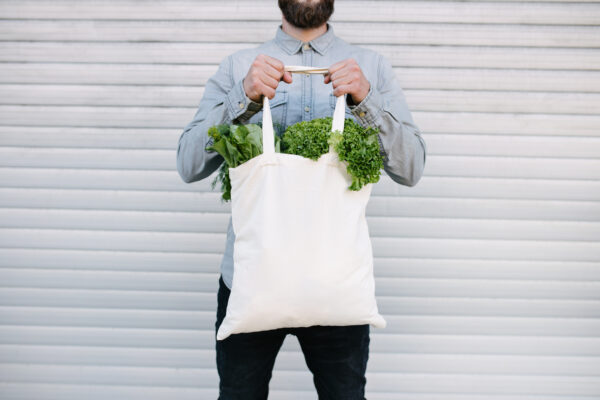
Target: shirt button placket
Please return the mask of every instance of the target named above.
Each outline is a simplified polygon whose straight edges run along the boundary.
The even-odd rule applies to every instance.
[[[304,111],[303,120],[307,121],[312,119],[311,107],[312,99],[312,80],[308,73],[303,81],[303,99]],[[312,66],[312,54],[311,47],[309,43],[305,43],[302,47],[303,61],[303,65],[308,66]]]

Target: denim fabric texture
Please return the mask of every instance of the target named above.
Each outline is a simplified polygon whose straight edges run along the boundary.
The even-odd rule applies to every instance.
[[[426,150],[424,142],[408,108],[404,95],[389,61],[375,51],[350,44],[335,35],[330,24],[325,34],[305,43],[287,34],[279,26],[273,39],[254,48],[240,50],[226,57],[221,63],[217,72],[208,81],[197,111],[193,119],[185,128],[179,140],[177,152],[177,169],[184,182],[193,182],[209,177],[224,160],[218,153],[205,151],[206,146],[211,144],[207,132],[211,126],[219,124],[238,124],[257,123],[262,120],[262,105],[249,99],[243,90],[243,80],[257,55],[264,54],[278,59],[286,65],[300,65],[329,68],[337,62],[350,58],[355,59],[370,84],[370,89],[365,99],[358,104],[347,103],[346,117],[353,119],[363,126],[378,127],[381,152],[384,157],[384,171],[397,183],[410,186],[415,185],[422,175],[425,162]],[[294,74],[292,84],[280,82],[271,103],[271,111],[276,131],[280,135],[287,126],[303,121],[332,116],[335,106],[332,85],[323,83],[323,75]],[[221,265],[221,273],[228,288],[232,288],[233,276],[233,258],[235,235],[230,219],[225,250]]]
[[[307,365],[312,374],[319,400],[365,400],[366,371],[369,352],[370,325],[348,326],[316,326],[301,328],[284,328],[259,332],[234,334],[223,340],[216,342],[216,363],[220,380],[218,400],[267,400],[269,392],[269,385],[275,360],[285,338],[289,334],[297,337]],[[217,316],[215,326],[215,335],[225,316],[230,292],[220,275],[219,282]]]

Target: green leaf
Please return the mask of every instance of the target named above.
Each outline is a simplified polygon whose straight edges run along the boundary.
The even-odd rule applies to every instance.
[[[323,118],[310,121],[305,121],[289,126],[282,136],[275,135],[275,151],[299,155],[315,160],[329,151],[330,146],[338,153],[339,159],[347,165],[346,169],[352,180],[349,190],[360,190],[365,184],[378,182],[383,166],[383,160],[380,151],[377,137],[379,130],[371,128],[364,128],[351,119],[346,119],[343,136],[340,132],[331,132],[332,118]],[[231,185],[229,177],[229,169],[237,166],[261,154],[263,149],[261,128],[259,124],[233,125],[217,125],[209,129],[208,133],[214,140],[212,146],[207,147],[207,151],[217,151],[225,160],[221,166],[218,174],[213,183],[213,187],[221,181],[222,201],[229,201],[231,197]]]
[[[251,124],[246,126],[249,132],[246,138],[247,143],[251,146],[251,153],[249,158],[256,157],[262,153],[262,130],[256,125]]]
[[[331,118],[323,118],[305,122],[300,122],[288,127],[285,132],[282,140],[284,152],[303,156],[315,160],[328,151],[331,145],[338,154],[339,159],[347,163],[347,171],[352,180],[349,190],[360,190],[365,184],[378,182],[383,166],[383,159],[380,152],[377,136],[378,130],[370,127],[364,128],[349,118],[345,120],[344,133],[337,132],[331,132]]]
[[[232,144],[232,143],[228,141],[224,141],[226,147],[228,152],[229,152],[230,160],[228,163],[230,167],[236,167],[241,163],[243,159],[241,154],[237,147]]]
[[[328,144],[335,147],[336,146],[342,141],[343,137],[341,133],[338,132],[340,131],[334,131],[336,132],[332,132],[330,137],[328,141]]]
[[[215,151],[223,157],[226,163],[231,164],[232,160],[230,152],[227,146],[227,141],[223,139],[220,140],[215,142],[214,142],[212,146],[208,147],[207,148],[208,151]]]
[[[322,118],[309,121],[303,121],[290,126],[285,131],[282,138],[282,149],[284,153],[293,154],[316,160],[322,155],[329,151],[329,147],[328,140],[330,136],[332,118]]]
[[[275,152],[277,153],[281,153],[281,139],[280,137],[276,135],[275,138]]]
[[[262,131],[259,125],[254,124],[242,125],[230,124],[232,125],[216,125],[208,129],[209,136],[213,138],[213,145],[206,148],[207,151],[214,151],[223,156],[224,160],[215,179],[212,183],[214,188],[218,182],[221,182],[222,200],[228,202],[231,198],[231,186],[229,176],[229,168],[236,167],[262,153]],[[276,138],[276,148],[279,148],[279,138]]]
[[[236,126],[234,131],[233,129],[231,132],[231,142],[237,144],[241,144],[245,143],[245,139],[248,133],[248,129],[245,126],[241,125],[240,126]]]

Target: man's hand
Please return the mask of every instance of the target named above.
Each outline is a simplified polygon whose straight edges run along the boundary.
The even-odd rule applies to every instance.
[[[329,67],[329,73],[325,76],[324,83],[327,84],[331,82],[334,90],[333,95],[338,96],[345,94],[350,94],[352,102],[353,101],[355,105],[361,103],[367,95],[370,89],[370,84],[364,75],[361,69],[355,60],[350,58],[339,62]]]
[[[265,55],[259,54],[253,62],[246,76],[243,81],[243,87],[248,98],[255,102],[260,102],[262,95],[266,96],[271,100],[275,95],[275,91],[280,81],[282,80],[287,83],[292,83],[292,77],[290,72],[285,72],[283,63],[277,59]]]

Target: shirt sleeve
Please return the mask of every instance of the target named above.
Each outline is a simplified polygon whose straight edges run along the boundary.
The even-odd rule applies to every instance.
[[[378,80],[375,86],[372,81],[370,89],[364,100],[357,105],[348,106],[360,125],[364,127],[370,126],[379,129],[379,139],[384,159],[384,169],[394,182],[408,186],[415,186],[422,176],[426,158],[426,146],[419,129],[413,120],[402,90],[396,78],[391,65],[384,57],[379,55]]]
[[[189,183],[204,179],[213,173],[224,160],[217,152],[207,152],[206,147],[211,145],[212,141],[207,134],[209,127],[221,124],[246,123],[248,119],[262,108],[261,104],[254,102],[247,97],[243,88],[243,80],[234,81],[232,74],[232,59],[229,55],[220,65],[217,72],[207,82],[204,93],[196,113],[192,120],[184,129],[179,139],[177,151],[177,169],[183,181]]]

